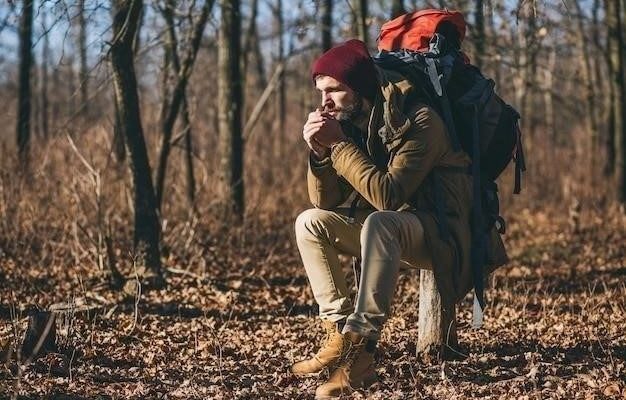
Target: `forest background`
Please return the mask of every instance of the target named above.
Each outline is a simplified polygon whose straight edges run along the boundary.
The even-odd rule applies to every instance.
[[[469,24],[463,50],[496,84],[496,91],[520,112],[528,167],[521,196],[512,196],[512,170],[500,178],[501,208],[509,226],[505,238],[511,262],[491,276],[485,327],[476,331],[469,327],[471,298],[459,305],[459,338],[468,356],[463,361],[426,362],[416,352],[419,273],[401,276],[394,315],[381,338],[380,383],[364,396],[371,398],[626,398],[626,215],[626,5],[623,0],[499,1],[231,0],[111,0],[0,1],[0,356],[0,398],[309,398],[318,381],[297,381],[287,371],[291,361],[309,353],[321,336],[315,321],[316,308],[293,239],[293,220],[308,204],[305,181],[307,150],[300,133],[306,115],[320,103],[309,76],[311,62],[328,47],[355,36],[367,42],[373,55],[380,26],[393,17],[428,6],[462,10]],[[36,360],[21,350],[38,317],[52,310],[60,316],[55,323],[56,342]]]

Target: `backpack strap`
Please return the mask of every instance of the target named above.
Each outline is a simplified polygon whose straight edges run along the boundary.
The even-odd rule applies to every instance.
[[[484,299],[483,269],[485,260],[486,242],[486,233],[483,224],[484,220],[482,206],[480,163],[481,165],[480,148],[480,135],[478,123],[478,107],[475,103],[473,106],[472,135],[472,149],[473,153],[471,170],[472,169],[473,192],[471,229],[472,233],[471,262],[475,296],[482,310],[485,306]]]
[[[515,160],[514,158],[515,166],[515,173],[514,194],[519,194],[521,191],[521,176],[522,172],[526,171],[525,159],[524,155],[522,142],[521,137],[521,131],[519,127],[519,114],[517,114],[514,122],[515,126],[516,133]]]
[[[453,150],[458,151],[462,149],[456,131],[450,104],[446,90],[446,86],[451,74],[453,59],[452,55],[445,55],[443,51],[445,47],[445,37],[439,33],[435,33],[431,38],[429,42],[429,51],[424,56],[426,63],[426,71],[433,87],[436,93],[439,98],[444,120],[451,140]],[[440,78],[435,61],[435,58],[441,67],[442,74]]]
[[[450,102],[448,98],[446,88],[441,83],[434,59],[430,57],[425,57],[427,74],[432,85],[439,100],[440,105],[447,131],[451,141],[453,150],[456,151],[460,151],[461,149],[452,114]],[[449,78],[444,74],[443,78],[444,82]]]
[[[453,150],[457,152],[461,150],[460,142],[457,135],[453,118],[450,103],[446,91],[445,87],[442,86],[442,94],[440,98],[440,102],[446,127],[450,138]]]
[[[350,223],[354,223],[355,221],[356,211],[356,207],[360,198],[360,194],[359,193],[355,191],[355,197],[352,201],[348,212],[348,222]]]

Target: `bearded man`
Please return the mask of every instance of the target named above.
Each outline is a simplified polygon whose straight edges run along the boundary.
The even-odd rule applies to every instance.
[[[471,177],[466,173],[471,161],[465,152],[454,151],[440,116],[420,99],[419,92],[408,79],[396,72],[380,69],[375,66],[363,42],[352,40],[328,50],[312,65],[312,78],[321,96],[322,106],[310,114],[303,128],[303,137],[309,148],[308,191],[313,208],[300,213],[295,223],[297,244],[327,336],[314,357],[293,364],[292,372],[301,377],[329,370],[330,376],[316,391],[316,399],[333,398],[370,385],[377,380],[373,354],[384,323],[388,318],[401,264],[419,268],[433,269],[444,309],[449,311],[472,287],[470,255],[470,219],[472,196]],[[339,253],[361,258],[361,275],[355,302],[351,300],[345,277],[338,258]],[[491,251],[500,252],[500,261],[506,256],[498,236]]]

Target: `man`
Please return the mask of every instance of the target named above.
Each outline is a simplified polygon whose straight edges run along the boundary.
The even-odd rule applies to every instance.
[[[376,381],[373,353],[384,322],[388,318],[401,262],[419,268],[433,268],[445,311],[450,311],[472,286],[470,247],[471,177],[465,172],[471,161],[465,153],[453,151],[442,120],[434,110],[419,100],[419,92],[407,79],[396,72],[377,69],[364,44],[357,40],[351,40],[327,51],[312,66],[312,77],[321,95],[322,107],[309,114],[303,129],[303,137],[311,151],[307,181],[310,199],[315,208],[300,213],[295,224],[297,243],[327,335],[315,357],[294,364],[291,369],[298,377],[330,370],[330,378],[316,389],[316,398],[332,398],[369,385]],[[344,275],[338,259],[339,252],[361,258],[361,273],[356,302],[352,304]],[[496,249],[504,257],[500,241]]]

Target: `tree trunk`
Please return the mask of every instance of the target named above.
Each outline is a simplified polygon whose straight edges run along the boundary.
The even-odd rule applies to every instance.
[[[485,40],[486,36],[485,31],[484,17],[483,0],[475,0],[475,38],[474,42],[475,46],[475,62],[476,66],[482,69],[484,67],[485,47]]]
[[[250,5],[251,11],[247,29],[243,41],[242,56],[242,78],[244,82],[243,86],[245,90],[247,90],[249,81],[248,76],[250,55],[252,55],[254,42],[257,40],[257,25],[256,21],[258,13],[258,0],[252,0]],[[247,101],[243,108],[243,115],[249,115],[249,111]]]
[[[221,166],[225,188],[225,198],[227,209],[232,212],[240,221],[243,217],[244,209],[243,150],[241,110],[242,100],[242,85],[240,70],[240,0],[220,0],[221,10],[221,19],[218,50],[218,105],[221,160]]]
[[[517,26],[511,29],[514,29],[512,36],[516,38],[516,47],[514,51],[516,54],[516,71],[513,77],[513,84],[515,92],[515,97],[517,106],[522,114],[522,118],[524,118],[524,100],[526,92],[526,71],[527,57],[526,48],[528,43],[521,21]]]
[[[39,356],[49,352],[57,350],[56,337],[56,314],[46,311],[34,311],[29,317],[28,325],[21,348],[21,358],[33,360]]]
[[[192,28],[191,43],[182,64],[178,54],[178,40],[176,34],[173,16],[175,5],[174,1],[168,1],[166,7],[161,11],[168,26],[168,34],[166,54],[170,58],[176,77],[176,82],[170,102],[164,99],[164,107],[168,108],[163,111],[161,145],[156,177],[156,196],[158,208],[162,204],[167,164],[171,148],[171,142],[174,126],[181,106],[186,96],[187,83],[192,70],[209,14],[213,4],[214,0],[207,0],[204,5],[198,21]],[[168,84],[166,79],[164,85]]]
[[[257,77],[256,84],[257,82],[257,89],[260,94],[263,90],[267,85],[267,78],[266,73],[265,66],[263,62],[263,56],[261,52],[259,38],[256,34],[253,45],[253,50],[255,58],[255,62]]]
[[[61,104],[61,100],[60,96],[56,96],[53,100],[50,105],[50,122],[54,132],[57,126],[57,122],[61,112],[60,106]],[[61,72],[59,66],[52,66],[52,85],[51,92],[56,94],[62,93],[61,86],[61,78],[60,76]]]
[[[544,78],[543,87],[543,92],[545,108],[545,124],[547,133],[553,146],[557,146],[556,136],[553,95],[554,91],[554,83],[553,74],[556,64],[556,50],[553,46],[549,51],[547,68],[544,69],[543,78]]]
[[[607,163],[605,166],[605,171],[608,175],[612,175],[618,172],[617,176],[618,190],[620,186],[620,176],[619,172],[623,157],[620,147],[621,140],[620,136],[623,129],[624,120],[622,118],[622,110],[624,99],[622,98],[623,76],[621,69],[622,59],[622,51],[623,42],[621,29],[620,6],[620,0],[605,0],[605,10],[607,21],[607,50],[609,73],[611,99],[608,125],[607,150]]]
[[[184,142],[185,156],[184,158],[187,187],[187,198],[190,206],[195,212],[195,194],[196,190],[194,169],[193,164],[193,147],[192,138],[191,121],[187,99],[186,95],[183,99],[182,110],[182,120],[184,128]]]
[[[80,84],[81,104],[80,108],[83,116],[89,116],[89,102],[88,98],[89,88],[89,79],[87,63],[87,34],[85,12],[85,0],[79,0],[78,6],[79,10],[79,49],[80,65],[79,76]]]
[[[622,157],[621,159],[622,163],[620,169],[621,178],[620,179],[619,198],[621,203],[626,203],[626,49],[623,48],[626,46],[626,1],[622,0],[621,6],[622,8],[620,25],[619,29],[620,33],[618,48],[620,49],[621,55],[620,59],[621,61],[620,65],[621,75],[620,95],[621,113],[620,119],[622,124],[622,132],[621,136],[622,140],[621,153]]]
[[[322,52],[329,50],[332,46],[332,25],[333,0],[322,0],[321,20],[320,24],[321,38],[321,48]]]
[[[276,130],[277,134],[273,137],[275,145],[275,152],[274,156],[281,160],[284,152],[285,132],[286,104],[285,79],[284,69],[281,69],[277,82],[276,113],[277,128]],[[277,0],[275,12],[276,33],[278,42],[275,66],[283,64],[284,54],[284,26],[282,0]]]
[[[41,133],[42,137],[47,138],[49,135],[49,109],[48,86],[48,65],[50,61],[50,51],[49,34],[44,34],[42,50],[41,71],[41,92],[40,94],[41,98],[40,119]],[[44,8],[42,6],[42,28],[46,33],[47,29],[47,15]]]
[[[501,72],[500,53],[498,49],[499,42],[498,41],[500,35],[497,34],[496,24],[494,14],[494,0],[488,0],[488,9],[489,11],[487,16],[489,31],[488,33],[489,39],[485,38],[485,43],[489,45],[489,53],[493,58],[491,67],[493,72],[494,79],[496,83],[496,90],[502,88]]]
[[[392,19],[397,17],[406,13],[403,0],[394,0],[392,1],[391,12],[391,17]]]
[[[535,17],[530,7],[521,0],[518,5],[520,12],[520,20],[514,35],[517,39],[517,45],[515,50],[517,53],[517,61],[516,59],[517,73],[513,76],[513,80],[515,91],[516,103],[520,112],[522,119],[528,127],[525,145],[528,149],[528,153],[532,152],[534,132],[533,128],[535,117],[532,111],[533,103],[532,92],[528,89],[533,86],[534,77],[532,76],[536,63],[532,56],[535,54]]]
[[[143,2],[139,0],[114,0],[113,31],[113,39],[110,52],[117,106],[119,113],[121,134],[125,137],[130,156],[130,165],[132,173],[134,190],[134,243],[135,251],[144,256],[143,260],[146,266],[156,274],[154,284],[157,288],[163,284],[162,278],[159,246],[160,236],[160,227],[157,212],[157,205],[151,176],[151,171],[142,128],[134,63],[133,41],[138,24]]]
[[[126,158],[126,148],[124,142],[124,138],[121,125],[122,123],[118,106],[117,94],[114,90],[113,97],[114,112],[113,133],[113,139],[112,143],[113,151],[115,159],[119,164],[123,163]]]
[[[437,353],[436,357],[441,356],[445,357],[450,354],[450,350],[458,349],[458,342],[456,328],[456,318],[454,305],[444,307],[442,303],[441,297],[437,288],[433,271],[429,270],[420,270],[420,287],[419,302],[418,333],[417,352],[424,358],[429,358],[433,353]]]
[[[22,167],[26,167],[28,163],[28,152],[31,133],[30,128],[31,100],[31,82],[32,50],[31,52],[32,42],[33,8],[34,0],[24,0],[20,20],[19,36],[20,44],[20,59],[19,82],[18,104],[17,121],[17,140],[18,154]]]
[[[354,7],[355,11],[355,18],[356,32],[359,39],[365,43],[366,47],[369,46],[369,36],[367,20],[368,18],[368,5],[367,0],[357,0]]]
[[[618,58],[618,64],[616,78],[617,90],[620,101],[619,108],[616,110],[617,118],[622,129],[616,131],[618,139],[617,141],[618,155],[617,159],[618,199],[621,203],[626,203],[626,48],[626,2],[623,0],[618,5],[619,9],[618,20],[618,25],[617,48],[619,49]]]
[[[116,94],[114,90],[113,96],[114,110],[113,142],[112,144],[115,160],[120,164],[124,162],[126,158],[126,148],[124,142],[124,138],[120,124],[122,123],[117,104]],[[132,45],[134,56],[137,55],[141,45],[140,38],[141,27],[142,27],[145,14],[142,9],[138,25],[135,32]]]
[[[580,0],[574,0],[573,2],[576,9],[578,26],[577,33],[577,41],[580,47],[582,69],[585,89],[584,94],[587,115],[585,119],[587,124],[589,142],[590,160],[590,171],[594,171],[596,162],[596,156],[598,139],[598,125],[595,104],[594,79],[592,75],[591,56],[585,33],[585,25],[583,20],[584,16],[580,4]]]
[[[593,41],[593,65],[594,79],[598,87],[595,101],[598,103],[597,114],[599,134],[598,143],[598,151],[604,160],[601,166],[604,176],[609,176],[614,167],[614,155],[609,154],[608,149],[610,145],[609,140],[612,135],[612,131],[608,125],[610,110],[612,106],[611,91],[612,85],[610,79],[606,79],[605,68],[607,68],[605,63],[608,59],[608,50],[607,41],[603,39],[602,29],[599,15],[605,1],[599,0],[593,0],[592,9],[592,30],[591,34]],[[605,18],[602,24],[607,22]]]
[[[534,8],[531,4],[526,4],[528,26],[525,34],[529,41],[528,47],[522,50],[528,52],[526,59],[526,66],[524,67],[527,71],[525,74],[526,94],[524,98],[524,114],[527,118],[529,131],[531,134],[537,131],[538,119],[536,111],[536,93],[537,59],[541,46],[537,34],[537,17]]]

